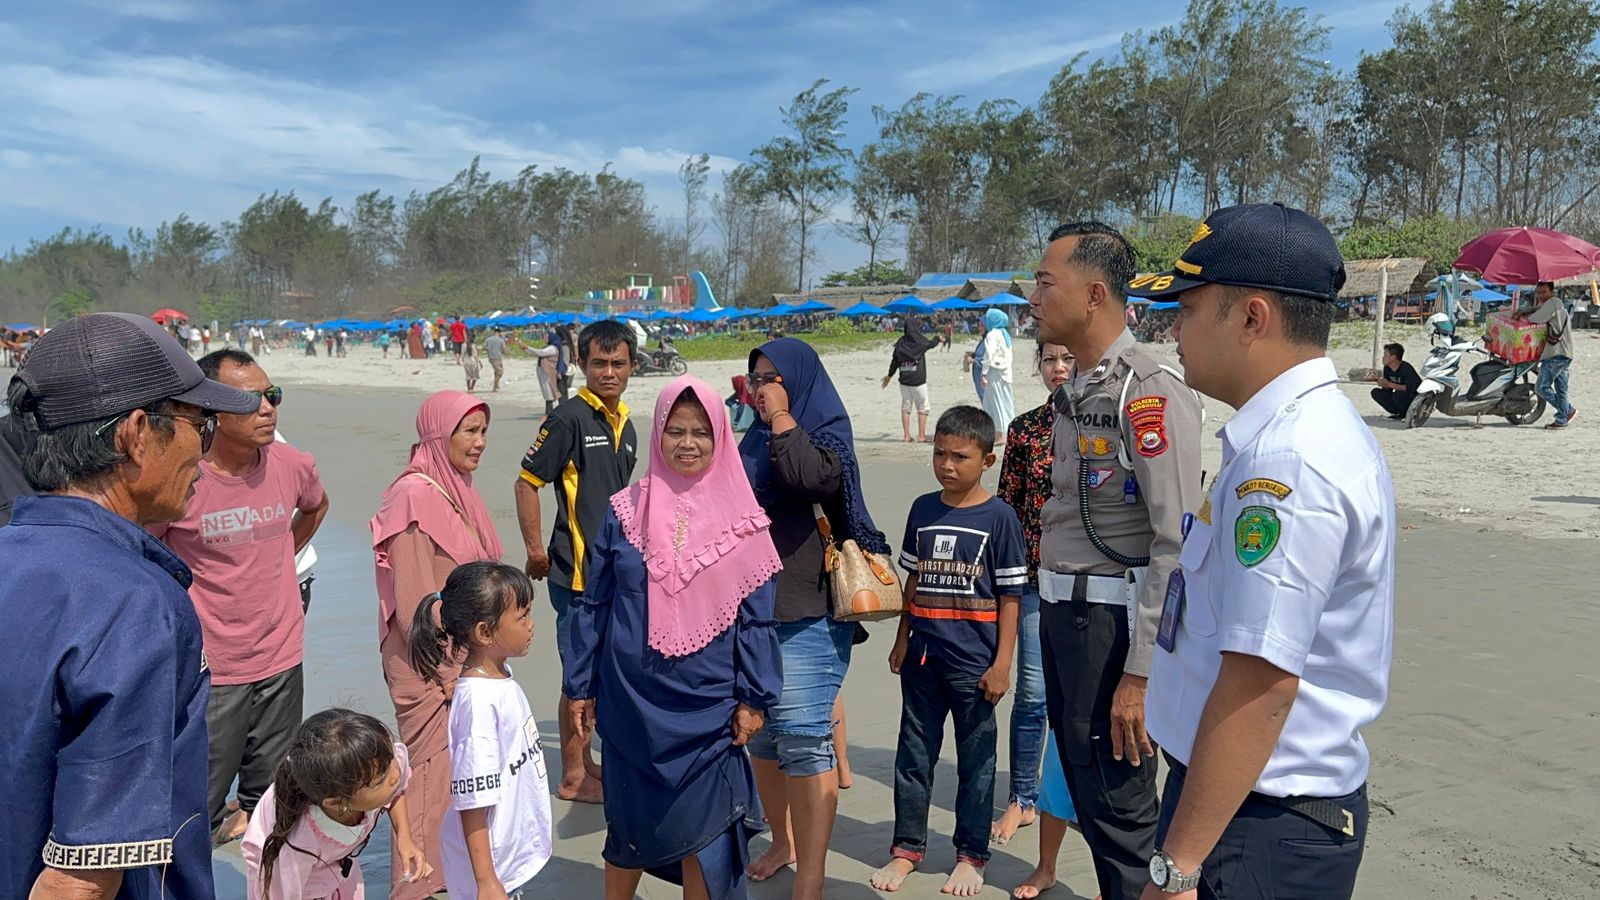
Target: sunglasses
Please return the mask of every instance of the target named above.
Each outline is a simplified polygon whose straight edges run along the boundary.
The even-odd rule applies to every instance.
[[[283,400],[284,394],[283,389],[279,386],[274,385],[263,391],[245,391],[245,393],[250,394],[256,397],[258,401],[264,398],[271,406],[275,408],[279,406]]]
[[[164,418],[185,421],[194,426],[200,438],[201,444],[200,449],[203,454],[208,452],[214,440],[218,423],[216,416],[193,416],[177,414],[147,413],[149,418]]]
[[[781,384],[783,380],[781,375],[777,373],[759,373],[752,371],[747,374],[747,382],[758,387],[771,384]]]

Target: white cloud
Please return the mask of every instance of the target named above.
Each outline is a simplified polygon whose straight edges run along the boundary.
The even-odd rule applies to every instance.
[[[212,19],[217,11],[215,5],[196,0],[80,0],[84,5],[93,9],[129,18],[138,18],[171,23],[188,23]]]
[[[1055,42],[1046,35],[1032,35],[1025,43],[1009,34],[980,41],[977,45],[904,73],[900,81],[914,90],[938,91],[963,86],[981,84],[1037,68],[1063,65],[1080,53],[1092,53],[1118,46],[1128,29],[1119,29]],[[1148,27],[1160,28],[1160,23]]]

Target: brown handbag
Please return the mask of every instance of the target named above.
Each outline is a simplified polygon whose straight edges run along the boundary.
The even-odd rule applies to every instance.
[[[824,570],[828,578],[834,620],[845,622],[866,622],[898,617],[904,612],[904,599],[901,584],[888,555],[871,553],[865,550],[852,538],[839,543],[834,540],[830,523],[820,505],[813,504],[818,530],[825,542]]]

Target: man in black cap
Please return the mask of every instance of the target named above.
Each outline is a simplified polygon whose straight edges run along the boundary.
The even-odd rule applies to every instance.
[[[0,530],[0,558],[7,561],[8,578],[0,590],[0,617],[15,635],[9,676],[0,680],[0,717],[9,727],[0,745],[0,765],[9,786],[0,799],[0,897],[141,898],[210,898],[213,894],[206,801],[208,675],[199,621],[187,592],[192,573],[144,528],[183,516],[219,413],[244,414],[258,407],[257,397],[207,379],[178,342],[147,317],[98,312],[69,320],[39,340],[7,390],[11,414],[34,438],[22,462],[37,495],[18,498],[9,526]]]
[[[1351,897],[1366,835],[1368,753],[1359,733],[1384,707],[1391,659],[1395,518],[1392,484],[1380,447],[1343,391],[1325,350],[1345,267],[1328,229],[1308,214],[1278,205],[1245,205],[1219,210],[1205,221],[1170,272],[1134,280],[1129,293],[1176,299],[1182,305],[1174,329],[1189,385],[1238,409],[1222,431],[1223,463],[1199,509],[1185,517],[1180,566],[1167,580],[1147,700],[1148,731],[1166,753],[1169,769],[1145,898]]]

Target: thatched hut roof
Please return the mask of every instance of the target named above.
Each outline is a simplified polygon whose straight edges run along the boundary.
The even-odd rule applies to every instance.
[[[1377,259],[1348,260],[1345,264],[1347,279],[1338,296],[1342,298],[1375,297],[1379,290],[1381,271],[1385,266],[1389,269],[1388,292],[1390,297],[1418,293],[1425,293],[1432,289],[1432,281],[1435,275],[1428,267],[1428,260],[1423,258],[1388,258]]]
[[[772,295],[774,305],[785,303],[798,305],[808,300],[815,300],[842,309],[863,301],[880,306],[913,292],[910,285],[896,284],[858,287],[834,287],[820,288],[798,293],[776,293]]]
[[[1559,280],[1555,282],[1556,288],[1589,287],[1591,283],[1591,279],[1600,279],[1600,273],[1588,273]]]

